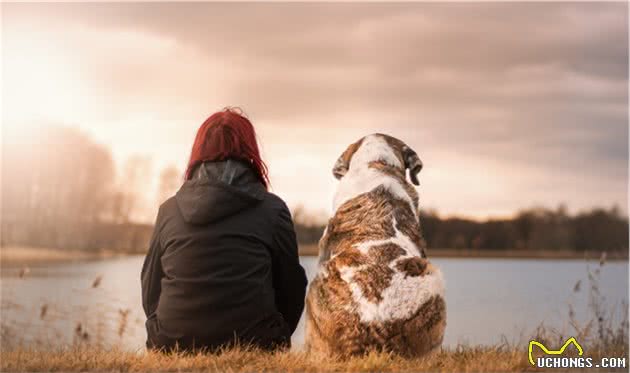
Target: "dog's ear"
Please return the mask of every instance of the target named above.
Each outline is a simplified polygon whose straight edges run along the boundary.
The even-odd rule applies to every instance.
[[[409,170],[409,175],[411,182],[415,185],[419,185],[417,174],[422,170],[423,164],[414,150],[405,145],[402,149],[402,153],[404,161],[405,168]]]
[[[345,161],[342,154],[337,160],[334,166],[332,171],[335,178],[337,179],[341,179],[345,174],[348,170],[349,166],[349,163]]]
[[[358,141],[348,146],[348,147],[339,157],[335,163],[332,172],[336,179],[341,179],[345,175],[349,168],[352,157],[357,150],[360,146],[363,139]]]

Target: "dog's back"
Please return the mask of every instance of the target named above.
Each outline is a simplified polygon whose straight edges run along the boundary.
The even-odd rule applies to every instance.
[[[441,343],[445,327],[445,307],[442,274],[426,260],[417,213],[417,195],[414,188],[406,182],[404,173],[392,165],[382,161],[369,162],[368,169],[353,173],[352,167],[341,181],[349,185],[359,185],[365,190],[356,190],[354,196],[340,197],[345,189],[340,185],[336,199],[339,204],[320,242],[320,271],[311,285],[307,297],[307,314],[306,341],[309,349],[329,354],[351,355],[373,350],[387,350],[410,356],[418,356],[432,349]],[[366,172],[374,173],[367,176],[374,185],[368,185],[365,181],[357,183],[357,178],[365,177]],[[363,146],[372,145],[364,140]]]

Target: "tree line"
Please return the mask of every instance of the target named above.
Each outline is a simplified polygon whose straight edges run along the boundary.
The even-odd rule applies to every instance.
[[[604,251],[628,251],[628,219],[621,215],[618,208],[605,209],[597,208],[572,215],[568,214],[565,207],[562,206],[556,209],[534,208],[521,211],[511,218],[501,219],[493,219],[481,222],[458,218],[441,218],[434,212],[422,213],[420,218],[425,239],[430,248],[476,249],[499,250],[539,250]]]
[[[422,234],[428,248],[435,250],[444,249],[499,250],[573,251],[582,252],[589,251],[628,252],[628,219],[615,207],[609,209],[597,208],[572,215],[568,214],[565,206],[554,209],[540,207],[522,210],[514,216],[509,218],[480,221],[456,217],[441,218],[434,210],[420,211],[420,218]],[[324,223],[317,223],[299,214],[294,217],[297,235],[300,242],[304,244],[316,244],[325,227]]]
[[[181,172],[175,167],[166,167],[160,174],[155,200],[147,199],[147,186],[152,178],[150,160],[142,157],[130,157],[118,171],[108,148],[96,143],[84,133],[76,129],[63,127],[48,127],[32,135],[3,142],[2,171],[2,207],[0,245],[44,247],[94,250],[103,249],[117,249],[130,252],[145,252],[152,230],[152,225],[140,222],[137,214],[147,210],[147,205],[156,206],[174,193],[182,182]],[[481,221],[454,217],[442,218],[434,211],[422,211],[420,217],[423,236],[429,249],[542,250],[600,251],[621,252],[628,250],[628,219],[616,208],[598,208],[570,215],[564,206],[554,209],[536,208],[520,211],[514,217]],[[298,240],[303,247],[311,246],[309,253],[322,235],[325,223],[313,218],[303,209],[299,207],[292,211]]]

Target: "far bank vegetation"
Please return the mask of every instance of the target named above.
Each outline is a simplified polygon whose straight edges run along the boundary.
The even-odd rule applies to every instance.
[[[29,138],[28,146],[18,141],[6,141],[3,153],[1,247],[38,247],[96,251],[108,250],[129,253],[145,253],[153,226],[145,221],[152,220],[158,205],[177,190],[183,180],[181,170],[173,165],[160,170],[154,170],[151,160],[142,156],[133,156],[117,168],[109,149],[93,141],[88,135],[75,129],[63,127],[48,127]],[[552,209],[540,207],[523,210],[509,218],[480,221],[455,217],[441,217],[435,210],[423,209],[420,214],[423,233],[431,255],[449,254],[454,252],[471,254],[486,251],[515,256],[520,252],[538,251],[572,253],[594,252],[596,257],[605,250],[611,258],[628,256],[628,219],[617,207],[598,208],[569,215],[566,206]],[[325,217],[316,217],[297,205],[293,210],[296,231],[302,254],[316,254],[316,245],[325,226]],[[157,189],[153,187],[151,181],[158,175]]]

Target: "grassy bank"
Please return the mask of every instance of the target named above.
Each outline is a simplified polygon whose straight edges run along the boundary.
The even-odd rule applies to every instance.
[[[166,355],[148,352],[137,353],[88,349],[76,349],[52,351],[41,351],[17,350],[2,353],[0,367],[2,371],[67,371],[71,372],[86,371],[144,372],[161,371],[257,372],[268,371],[318,372],[322,371],[339,372],[368,372],[372,371],[403,372],[432,372],[499,371],[506,372],[523,371],[529,369],[526,351],[506,351],[490,348],[475,348],[458,351],[440,351],[421,359],[406,359],[381,353],[374,353],[344,361],[335,360],[328,357],[318,358],[297,352],[264,353],[255,351],[227,350],[218,354],[200,354],[192,355],[174,354]]]
[[[527,361],[527,348],[463,347],[453,350],[440,350],[422,358],[414,359],[406,359],[386,353],[373,353],[347,360],[339,360],[329,357],[315,357],[302,352],[283,352],[269,353],[234,349],[215,354],[164,354],[149,352],[130,352],[84,348],[75,348],[53,351],[16,350],[2,352],[0,367],[2,371],[28,372],[49,371],[81,372],[86,371],[133,372],[151,372],[155,371],[172,372],[186,371],[191,372],[275,372],[279,371],[296,372],[484,372],[512,372],[537,371]],[[607,354],[588,354],[596,360],[601,356],[618,356],[619,351],[612,351]],[[626,372],[628,368],[615,370]],[[610,369],[591,371],[615,371]]]

